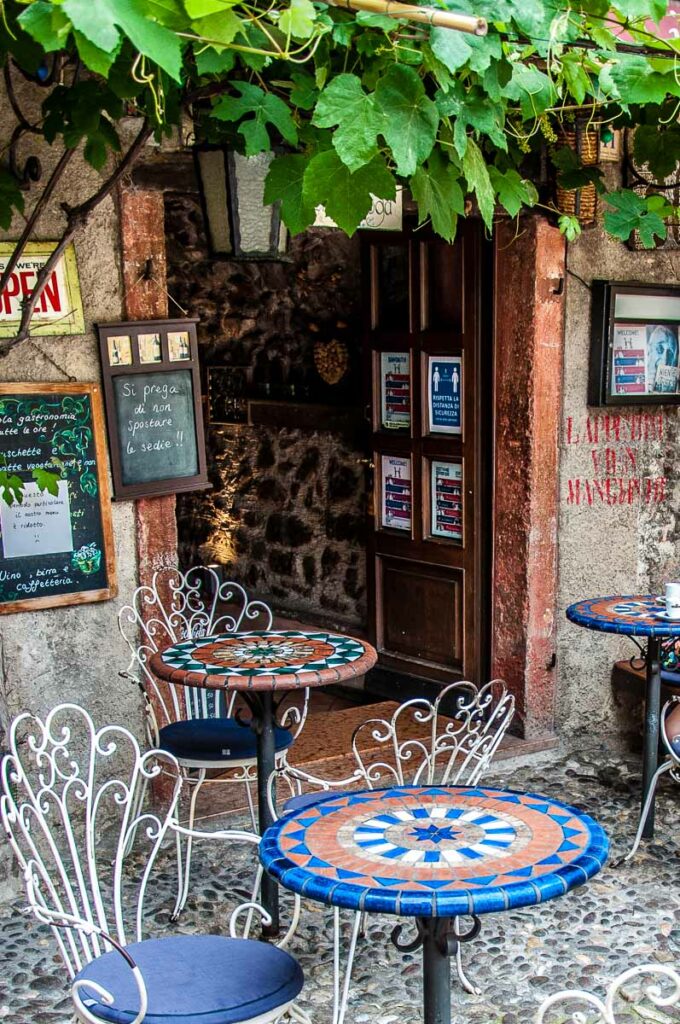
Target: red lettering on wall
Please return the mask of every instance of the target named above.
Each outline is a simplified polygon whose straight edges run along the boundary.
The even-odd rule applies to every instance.
[[[632,505],[642,503],[648,505],[662,504],[667,498],[667,477],[649,477],[642,479],[638,477],[611,476],[597,477],[592,479],[574,478],[567,479],[567,504],[577,506],[602,504],[610,506],[619,505]]]
[[[4,312],[7,314],[11,313],[12,306],[11,299],[19,294],[20,284],[19,278],[16,273],[12,273],[4,290],[2,296]]]
[[[53,271],[45,285],[40,300],[42,312],[48,312],[47,307],[48,301],[51,306],[53,312],[57,313],[62,311],[61,298],[57,278],[56,271]]]

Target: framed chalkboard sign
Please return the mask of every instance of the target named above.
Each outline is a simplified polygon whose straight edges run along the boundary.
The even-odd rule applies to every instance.
[[[195,319],[142,321],[98,324],[112,471],[114,498],[121,499],[161,495],[207,488],[206,461]]]
[[[0,385],[0,614],[113,599],[116,593],[110,502],[100,386],[92,383],[57,384],[17,383]]]

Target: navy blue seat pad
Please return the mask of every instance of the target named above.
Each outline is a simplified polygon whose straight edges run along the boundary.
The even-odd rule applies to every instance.
[[[209,935],[176,935],[165,938],[148,940],[125,947],[140,969],[148,994],[148,1009],[143,1024],[237,1024],[281,1007],[295,998],[302,989],[304,978],[298,962],[289,954],[268,943]],[[73,998],[94,1014],[110,1024],[129,1024],[139,1012],[139,996],[132,970],[119,953],[112,951],[91,962],[76,977],[97,982],[114,996],[114,1004],[108,1007],[96,992],[83,988]]]
[[[314,805],[321,800],[328,799],[332,797],[343,797],[349,795],[348,791],[340,790],[327,791],[321,790],[302,794],[291,798],[286,801],[283,807],[283,812],[286,814],[301,810]]]
[[[162,728],[159,734],[160,748],[181,759],[224,761],[248,759],[256,757],[256,737],[251,728],[242,726],[233,717],[189,719],[173,723]],[[284,729],[276,727],[275,732],[275,746],[277,753],[286,749],[294,742],[291,733]]]

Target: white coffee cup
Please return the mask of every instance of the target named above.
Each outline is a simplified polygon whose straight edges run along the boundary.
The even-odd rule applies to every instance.
[[[680,582],[672,582],[665,585],[665,594],[666,614],[669,619],[675,619],[680,620]]]

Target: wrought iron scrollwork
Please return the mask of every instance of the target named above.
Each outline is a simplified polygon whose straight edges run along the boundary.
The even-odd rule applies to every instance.
[[[414,939],[404,942],[400,942],[403,929],[403,925],[399,924],[393,930],[390,937],[393,944],[402,953],[412,952],[421,947],[426,939],[432,937],[441,954],[448,957],[455,956],[462,944],[474,940],[478,935],[481,929],[481,919],[475,915],[470,915],[472,919],[472,926],[465,932],[460,931],[458,924],[459,918],[446,917],[440,918],[415,918],[415,924],[417,933]]]

